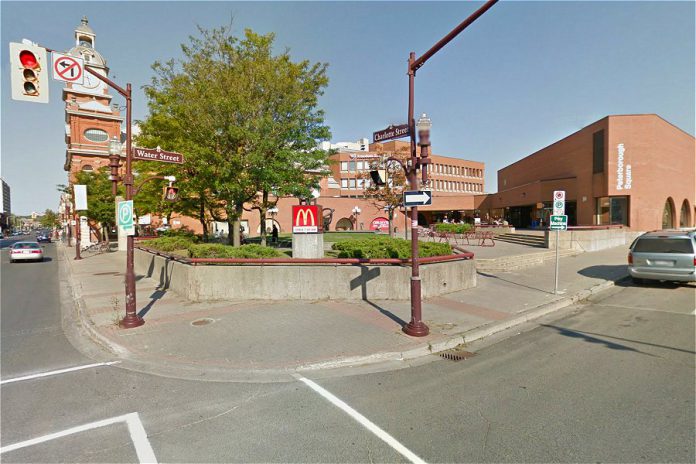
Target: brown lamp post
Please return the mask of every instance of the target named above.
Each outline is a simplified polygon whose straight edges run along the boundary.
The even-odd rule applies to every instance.
[[[115,135],[109,142],[109,162],[110,174],[109,178],[112,182],[112,195],[117,196],[117,189],[118,181],[120,180],[118,170],[120,166],[120,156],[122,149],[122,145]]]
[[[414,92],[416,71],[431,57],[495,4],[499,0],[489,0],[421,56],[417,60],[414,51],[409,54],[407,74],[409,78],[408,122],[410,138],[410,167],[407,172],[411,190],[418,190],[418,182],[417,169],[422,166],[422,182],[427,185],[427,166],[431,161],[429,157],[429,140],[430,120],[426,117],[420,119],[418,127],[421,150],[421,158],[418,158],[416,148],[416,124],[414,118]],[[429,333],[429,329],[421,320],[422,311],[421,302],[421,280],[419,274],[418,245],[418,207],[414,205],[411,209],[412,259],[411,295],[411,320],[402,330],[407,334],[413,336],[424,336]]]

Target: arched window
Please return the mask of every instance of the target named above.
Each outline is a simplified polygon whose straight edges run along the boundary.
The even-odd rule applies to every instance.
[[[82,171],[89,172],[93,172],[94,170],[92,165],[87,164],[82,167]]]
[[[335,229],[336,230],[338,231],[353,230],[353,222],[348,218],[341,218],[337,223]]]
[[[675,209],[674,202],[670,196],[665,203],[663,212],[662,225],[662,229],[669,229],[674,227],[675,221]]]
[[[691,227],[691,220],[690,215],[691,209],[688,200],[684,199],[681,207],[680,216],[680,227]]]

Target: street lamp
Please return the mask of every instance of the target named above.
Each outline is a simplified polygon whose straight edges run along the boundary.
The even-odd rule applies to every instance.
[[[357,206],[355,206],[352,210],[352,212],[355,218],[356,230],[358,229],[358,223],[360,212],[361,214],[361,209]]]
[[[425,186],[428,183],[427,166],[429,162],[428,157],[429,157],[430,135],[430,129],[432,126],[432,122],[425,112],[424,114],[423,112],[416,124],[416,128],[419,140],[418,144],[421,148],[420,154],[422,167],[422,182]]]
[[[119,180],[118,171],[120,164],[120,157],[122,149],[122,145],[115,135],[109,142],[109,159],[110,175],[108,179],[112,181],[112,195],[116,196],[117,192],[117,184]]]

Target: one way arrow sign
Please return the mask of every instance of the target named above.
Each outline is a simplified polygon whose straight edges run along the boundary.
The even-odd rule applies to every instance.
[[[415,206],[421,206],[428,205],[432,204],[432,195],[430,191],[407,191],[403,193],[404,204],[406,207]]]

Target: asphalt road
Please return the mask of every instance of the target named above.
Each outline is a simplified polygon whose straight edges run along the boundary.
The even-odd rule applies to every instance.
[[[158,377],[104,365],[43,377],[12,381],[23,376],[96,362],[74,349],[61,330],[61,284],[54,245],[45,246],[51,262],[8,264],[6,251],[2,251],[2,383],[1,426],[2,462],[143,462],[154,458],[162,462],[418,462],[419,458],[427,462],[694,462],[694,286],[657,285],[645,287],[619,286],[556,320],[546,320],[532,329],[490,345],[474,346],[477,356],[458,362],[440,360],[401,370],[312,380],[362,415],[362,423],[311,387],[311,382],[267,384],[199,382]],[[378,426],[386,434],[379,438],[370,424]]]

